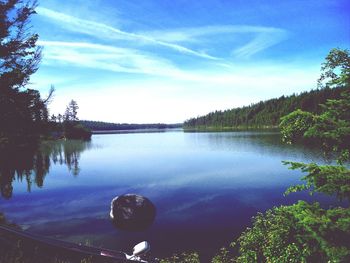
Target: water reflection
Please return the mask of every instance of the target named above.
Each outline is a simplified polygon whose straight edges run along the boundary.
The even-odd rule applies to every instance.
[[[74,175],[78,175],[80,170],[79,165],[79,161],[81,153],[87,149],[91,148],[91,141],[71,140],[61,140],[59,141],[47,142],[41,146],[40,152],[41,150],[45,155],[50,157],[50,161],[51,159],[54,164],[66,165],[70,172]]]
[[[13,192],[13,188],[12,184],[15,180],[20,181],[25,181],[27,185],[27,191],[31,192],[33,184],[40,188],[43,187],[45,176],[49,173],[51,161],[55,164],[66,165],[71,173],[75,176],[79,174],[79,161],[81,152],[82,152],[90,147],[90,142],[75,140],[60,140],[58,141],[51,141],[42,143],[39,147],[13,148],[4,150],[0,150],[0,182],[1,196],[6,199],[11,199]]]
[[[80,243],[90,240],[95,246],[128,251],[134,244],[144,240],[151,241],[153,253],[160,257],[171,255],[175,251],[195,250],[208,259],[222,247],[236,238],[251,222],[251,217],[257,213],[276,206],[294,203],[299,199],[310,201],[320,201],[323,206],[336,205],[331,198],[318,195],[310,196],[303,192],[284,197],[283,193],[288,186],[299,183],[300,172],[289,170],[280,161],[285,160],[324,163],[323,157],[317,149],[311,149],[301,146],[292,146],[281,144],[279,134],[264,132],[198,133],[168,132],[164,133],[149,133],[93,135],[91,145],[72,141],[52,142],[52,145],[43,145],[39,152],[34,151],[30,158],[27,170],[32,173],[31,180],[35,184],[34,169],[42,173],[42,183],[45,178],[45,188],[35,192],[34,186],[31,194],[21,192],[20,182],[14,182],[15,175],[1,176],[6,167],[19,168],[26,163],[18,160],[25,152],[2,153],[0,164],[1,181],[9,177],[17,193],[9,200],[0,199],[0,207],[10,221],[19,224],[29,232]],[[120,195],[126,193],[133,193],[148,197],[157,209],[157,215],[153,223],[143,231],[125,231],[113,226],[108,216],[111,201],[116,194]],[[70,174],[79,173],[78,179],[65,174],[66,169],[70,169]],[[22,181],[26,182],[25,171]],[[94,149],[81,153],[90,147]]]
[[[329,163],[332,159],[325,156],[319,145],[314,145],[296,144],[290,145],[281,143],[281,136],[279,132],[273,131],[255,131],[240,131],[238,132],[222,132],[212,133],[208,132],[204,133],[188,133],[187,142],[195,147],[210,151],[227,151],[245,153],[252,152],[264,155],[275,156],[287,156],[285,158],[309,159],[309,161],[319,161]]]

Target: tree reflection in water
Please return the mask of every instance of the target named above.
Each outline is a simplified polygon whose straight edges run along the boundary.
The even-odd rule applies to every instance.
[[[61,140],[57,141],[50,141],[44,142],[38,147],[31,146],[18,148],[12,148],[4,150],[0,150],[0,180],[1,196],[6,199],[12,198],[13,188],[12,184],[14,180],[21,181],[26,181],[28,193],[30,192],[33,184],[39,187],[43,186],[45,177],[48,173],[50,168],[51,162],[55,164],[66,165],[69,171],[76,177],[79,173],[79,164],[80,154],[85,150],[89,148],[91,144],[89,141],[71,140]]]

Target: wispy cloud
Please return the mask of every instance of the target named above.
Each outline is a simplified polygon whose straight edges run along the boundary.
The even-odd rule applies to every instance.
[[[47,17],[54,21],[59,22],[59,25],[70,31],[78,32],[89,35],[94,37],[106,39],[115,39],[130,41],[137,41],[137,44],[147,44],[156,45],[172,49],[179,52],[204,58],[214,60],[219,59],[205,53],[196,51],[180,45],[157,40],[151,37],[144,35],[133,33],[127,32],[110,26],[105,24],[78,18],[42,7],[38,7],[37,11],[39,15]]]
[[[179,28],[175,30],[165,30],[159,31],[159,30],[148,32],[143,32],[142,34],[162,41],[177,42],[185,42],[194,41],[196,37],[206,36],[210,36],[222,34],[239,33],[254,33],[279,34],[284,34],[287,32],[283,29],[272,27],[254,26],[242,25],[217,25],[213,26],[192,27],[188,28]]]
[[[281,65],[273,65],[265,64],[250,66],[249,69],[245,69],[238,65],[220,64],[215,65],[216,69],[211,68],[205,69],[198,69],[184,70],[178,67],[168,60],[153,54],[130,48],[122,48],[105,45],[81,42],[38,41],[38,44],[44,46],[44,63],[57,66],[57,62],[77,66],[81,68],[91,68],[121,73],[129,73],[149,75],[170,78],[176,81],[190,81],[194,83],[217,85],[224,87],[243,87],[247,86],[252,87],[262,87],[263,82],[272,89],[277,84],[285,86],[288,79],[295,79],[292,84],[296,86],[299,80],[303,83],[306,79],[310,79],[309,75],[309,71],[293,69],[293,66]]]
[[[171,62],[157,56],[143,52],[134,49],[114,47],[106,45],[88,43],[84,42],[71,42],[49,41],[39,41],[38,44],[44,47],[44,63],[50,64],[60,62],[81,67],[85,67],[124,73],[132,73],[173,77],[178,77],[178,76],[185,74],[175,67]]]
[[[204,42],[205,44],[207,40],[212,40],[211,38],[215,37],[216,41],[219,42],[222,36],[228,36],[235,40],[243,34],[247,34],[251,35],[251,40],[239,47],[233,48],[232,52],[235,56],[247,58],[280,42],[284,40],[288,37],[288,32],[282,29],[273,27],[238,25],[217,25],[215,26],[210,26],[190,28],[184,28],[173,30],[156,31],[148,32],[143,32],[142,34],[160,41],[180,43],[199,43]]]
[[[254,37],[252,41],[243,46],[238,48],[233,51],[233,54],[239,57],[249,58],[250,57],[255,54],[259,52],[275,45],[279,43],[287,38],[287,34],[285,31],[279,30],[275,30],[277,31],[268,32],[264,32],[256,33],[258,34]]]
[[[128,1],[77,1],[64,1],[60,3],[50,0],[37,8],[38,15],[33,20],[34,27],[41,37],[40,44],[44,46],[42,66],[32,79],[36,86],[42,85],[45,92],[50,83],[57,86],[56,98],[51,105],[53,112],[59,112],[70,98],[78,98],[81,111],[81,118],[121,122],[178,122],[190,117],[205,114],[210,111],[240,106],[261,100],[308,90],[315,87],[315,82],[319,74],[320,54],[326,55],[326,50],[336,41],[341,40],[340,45],[344,43],[344,35],[325,30],[334,38],[324,38],[321,46],[317,45],[323,29],[318,26],[332,21],[326,17],[330,10],[328,6],[324,9],[325,13],[309,12],[302,4],[292,7],[282,3],[280,8],[258,3],[259,10],[250,4],[227,1],[219,5],[203,1],[199,5],[189,0],[185,12],[183,4],[174,2],[170,11],[168,5],[161,5],[156,1],[139,1],[135,4]],[[330,24],[333,29],[344,24],[341,16]],[[301,19],[286,20],[285,15],[297,15],[298,11],[302,13]],[[305,24],[306,19],[310,14],[318,23],[310,25]],[[95,103],[100,110],[90,107]]]
[[[42,7],[38,7],[37,10],[39,15],[49,18],[60,26],[70,31],[77,32],[98,38],[113,40],[121,40],[130,42],[134,45],[153,45],[163,47],[185,54],[212,60],[220,60],[217,56],[210,55],[206,52],[200,51],[184,46],[183,44],[199,43],[202,44],[201,50],[212,50],[214,53],[216,46],[210,47],[204,45],[209,41],[213,41],[212,37],[215,36],[216,42],[220,41],[220,36],[226,37],[227,35],[235,40],[243,34],[249,34],[250,40],[238,47],[232,47],[232,54],[238,57],[248,58],[253,55],[274,45],[286,39],[289,32],[279,28],[271,27],[240,25],[222,25],[182,28],[170,30],[160,30],[148,32],[129,32],[101,23],[71,16],[66,14]]]

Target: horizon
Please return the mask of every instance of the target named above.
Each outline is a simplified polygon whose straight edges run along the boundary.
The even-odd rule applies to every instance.
[[[71,98],[79,102],[79,119],[115,123],[182,123],[188,119],[216,111],[240,107],[268,99],[315,89],[322,62],[332,48],[347,48],[350,42],[347,7],[346,1],[294,1],[290,3],[275,1],[261,3],[257,1],[238,1],[234,3],[227,1],[163,1],[149,0],[136,3],[124,0],[114,1],[86,0],[64,1],[47,0],[39,5],[33,18],[33,30],[40,35],[38,44],[43,46],[43,58],[38,71],[31,79],[31,85],[45,96],[52,84],[56,88],[54,99],[49,106],[51,114],[63,113]]]

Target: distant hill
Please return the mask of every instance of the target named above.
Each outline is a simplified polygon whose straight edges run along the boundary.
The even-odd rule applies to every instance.
[[[82,120],[80,123],[93,131],[101,131],[122,130],[126,130],[147,129],[155,129],[176,128],[181,128],[183,123],[179,124],[165,124],[161,123],[149,124],[135,124],[121,123],[123,124],[117,123],[113,123],[96,121]]]
[[[200,117],[190,119],[185,122],[183,126],[186,129],[214,129],[247,128],[277,127],[281,117],[297,109],[308,111],[315,113],[319,113],[321,110],[320,104],[324,104],[327,99],[332,99],[339,98],[341,93],[349,87],[341,87],[332,89],[328,88],[319,90],[313,90],[309,92],[304,92],[298,95],[294,94],[290,96],[282,96],[278,98],[263,101],[247,106],[221,111],[216,111]]]

